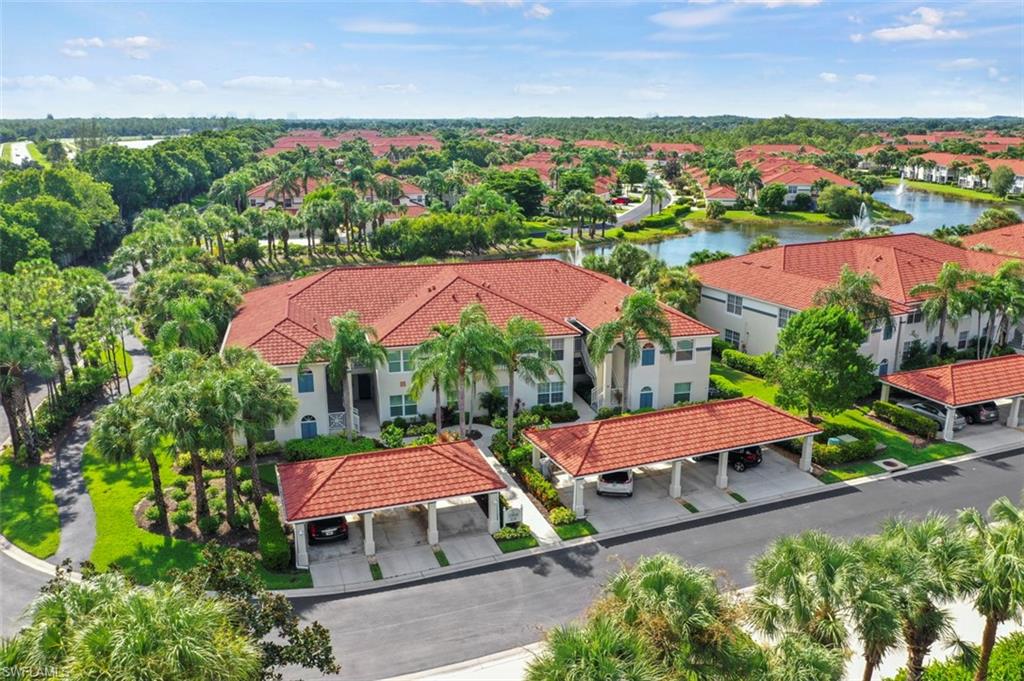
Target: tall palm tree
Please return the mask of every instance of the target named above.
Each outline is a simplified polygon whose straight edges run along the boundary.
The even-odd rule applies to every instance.
[[[30,417],[28,398],[25,388],[25,373],[31,372],[44,376],[52,375],[54,369],[52,359],[41,336],[29,328],[16,324],[9,316],[6,323],[0,322],[0,400],[8,423],[13,449],[16,456],[23,451],[30,462],[38,462],[39,453]]]
[[[411,379],[409,392],[412,398],[417,400],[429,384],[435,395],[435,423],[438,433],[441,432],[443,420],[442,415],[443,406],[442,395],[447,396],[454,388],[457,378],[453,368],[448,361],[448,345],[450,336],[454,333],[454,325],[442,322],[431,327],[432,336],[420,344],[413,352],[412,356],[414,369]]]
[[[245,363],[244,369],[248,374],[246,382],[250,390],[242,408],[242,427],[245,437],[246,452],[250,468],[250,479],[253,485],[253,500],[259,507],[263,496],[255,445],[264,438],[266,432],[274,428],[279,422],[292,420],[296,415],[298,404],[290,386],[281,382],[278,370],[254,353],[250,361]]]
[[[835,305],[853,313],[865,328],[869,329],[879,322],[887,323],[890,318],[889,302],[876,292],[880,284],[879,278],[872,272],[858,273],[844,263],[837,281],[833,284],[816,292],[813,298],[814,305],[821,307]]]
[[[448,339],[447,355],[449,364],[454,370],[458,399],[460,436],[466,436],[466,423],[465,419],[467,408],[472,409],[473,405],[467,405],[466,394],[467,381],[478,376],[490,384],[496,381],[495,364],[500,332],[488,319],[485,309],[480,303],[473,303],[463,309]]]
[[[149,464],[155,504],[159,513],[159,523],[167,528],[167,507],[161,480],[160,465],[154,453],[164,435],[156,420],[152,418],[151,403],[143,393],[124,397],[101,409],[96,418],[91,437],[91,441],[106,460],[120,464],[138,457],[144,458]]]
[[[562,378],[561,366],[551,359],[550,347],[545,339],[543,329],[538,322],[515,316],[508,320],[504,329],[499,335],[497,351],[500,361],[506,368],[508,375],[507,408],[506,418],[508,443],[512,442],[515,418],[514,410],[515,398],[514,390],[516,378],[521,378],[530,385],[544,381],[553,373]]]
[[[660,681],[667,678],[667,670],[657,661],[648,644],[639,633],[616,622],[611,617],[596,617],[582,625],[572,624],[556,628],[547,633],[544,651],[528,663],[525,678],[529,681],[576,681],[586,679],[609,679],[636,681]]]
[[[657,301],[653,294],[647,291],[640,291],[624,298],[618,319],[599,325],[588,338],[588,349],[592,357],[603,358],[617,346],[622,346],[624,354],[624,360],[622,394],[622,410],[630,410],[629,387],[630,366],[640,361],[642,349],[641,341],[646,340],[661,347],[665,353],[671,351],[670,325],[666,314]]]
[[[999,625],[1012,619],[1019,619],[1024,612],[1024,507],[1016,506],[1008,497],[1000,497],[990,507],[988,513],[990,520],[986,520],[976,509],[968,509],[961,512],[959,519],[972,546],[974,569],[973,599],[975,608],[985,619],[979,658],[974,677],[975,681],[985,681]]]
[[[319,158],[314,154],[305,146],[299,145],[298,150],[299,156],[293,168],[296,175],[301,182],[303,195],[309,194],[309,180],[323,177],[324,169]]]
[[[974,281],[974,273],[964,270],[957,262],[945,262],[942,267],[934,283],[924,283],[916,285],[909,291],[910,297],[927,297],[921,307],[929,327],[938,324],[938,333],[936,355],[941,355],[944,343],[945,330],[949,315],[952,311],[961,309],[961,302],[966,290]]]
[[[968,593],[975,573],[974,554],[969,543],[944,516],[930,515],[920,520],[909,521],[898,519],[889,520],[883,527],[880,539],[885,542],[885,550],[879,553],[882,568],[896,580],[894,599],[899,610],[902,636],[907,648],[907,681],[921,681],[924,661],[934,643],[944,636],[951,637],[955,634],[950,614],[944,607],[948,601]]]
[[[311,344],[297,366],[300,373],[311,363],[326,362],[327,379],[336,390],[343,386],[347,421],[347,436],[349,440],[353,439],[355,433],[352,371],[357,364],[372,370],[387,360],[387,351],[376,339],[376,332],[372,327],[360,325],[358,313],[351,311],[331,319],[334,335],[330,340],[320,339]]]
[[[651,205],[650,216],[655,212],[654,205],[656,201],[660,212],[663,202],[668,199],[669,195],[661,181],[656,177],[651,174],[645,181],[642,187],[642,195],[649,200]]]
[[[345,229],[347,247],[351,250],[353,239],[353,226],[355,218],[355,210],[356,205],[359,201],[359,194],[351,187],[342,187],[338,192],[337,199],[341,206],[341,222]]]
[[[187,296],[183,296],[166,302],[166,309],[169,319],[160,326],[156,336],[157,345],[164,351],[179,347],[190,348],[205,354],[212,352],[215,348],[217,340],[217,328],[207,319],[208,305],[204,299]]]
[[[849,582],[847,616],[860,641],[865,663],[862,681],[870,681],[884,656],[901,642],[899,611],[894,596],[897,591],[896,579],[884,567],[881,556],[887,549],[885,542],[875,537],[855,539],[850,546],[857,559],[853,572],[854,576]]]
[[[278,174],[272,181],[267,191],[268,196],[276,201],[279,205],[283,206],[284,200],[296,197],[299,193],[300,183],[300,179],[297,173],[292,169],[288,169]]]

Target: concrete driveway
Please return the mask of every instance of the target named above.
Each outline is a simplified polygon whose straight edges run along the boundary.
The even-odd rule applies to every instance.
[[[434,548],[427,543],[427,513],[425,505],[375,512],[373,524],[377,563],[384,578],[426,573],[440,567]],[[500,549],[487,531],[487,518],[477,503],[470,497],[461,497],[447,502],[438,502],[439,546],[451,565],[488,559],[501,554]],[[309,545],[310,572],[315,587],[352,586],[372,581],[369,562],[363,551],[364,543],[363,523],[359,515],[347,516],[349,523],[349,536],[347,540]]]
[[[1024,431],[1017,429],[1012,429],[1005,426],[1009,413],[1011,400],[1001,400],[996,402],[999,408],[999,419],[997,423],[968,425],[960,431],[954,434],[954,442],[966,445],[976,451],[988,450],[997,447],[1017,447],[1024,446]]]

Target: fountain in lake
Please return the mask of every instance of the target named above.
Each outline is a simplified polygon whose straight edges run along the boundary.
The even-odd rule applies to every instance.
[[[858,214],[853,217],[853,227],[865,232],[866,232],[871,228],[872,224],[870,213],[868,208],[865,202],[862,202]]]
[[[899,183],[894,191],[895,196],[902,196],[906,189],[906,185],[905,181],[902,177]]]
[[[583,256],[584,255],[581,246],[577,240],[573,249],[567,250],[567,261],[572,264],[579,266],[582,264]]]

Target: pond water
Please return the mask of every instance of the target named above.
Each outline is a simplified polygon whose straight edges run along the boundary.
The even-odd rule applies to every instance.
[[[692,253],[703,249],[724,251],[735,254],[745,253],[750,243],[760,234],[772,234],[783,244],[827,240],[842,230],[839,226],[812,223],[766,226],[758,224],[732,223],[695,230],[691,235],[638,246],[670,265],[685,264]],[[894,233],[929,233],[939,226],[973,223],[982,212],[993,204],[952,199],[942,195],[894,187],[888,187],[873,194],[876,198],[914,216],[913,222],[892,227]],[[582,249],[582,253],[572,254],[568,252],[557,256],[564,260],[573,261],[586,254],[608,255],[614,246],[606,245]]]

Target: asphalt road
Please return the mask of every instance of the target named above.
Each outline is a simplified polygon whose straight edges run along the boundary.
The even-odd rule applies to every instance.
[[[720,571],[724,581],[743,588],[752,582],[746,565],[775,537],[815,527],[844,537],[873,532],[883,520],[894,515],[920,516],[932,510],[948,513],[970,506],[984,509],[999,495],[1019,499],[1024,485],[1024,449],[1006,454],[936,468],[858,487],[844,486],[832,488],[818,496],[708,519],[697,518],[678,526],[564,550],[441,579],[359,595],[328,599],[295,599],[295,606],[304,618],[318,620],[329,629],[342,670],[341,679],[377,679],[440,666],[487,655],[539,640],[544,629],[570,620],[581,615],[609,576],[622,564],[659,551],[677,554],[684,560]],[[297,677],[317,678],[304,672]]]

